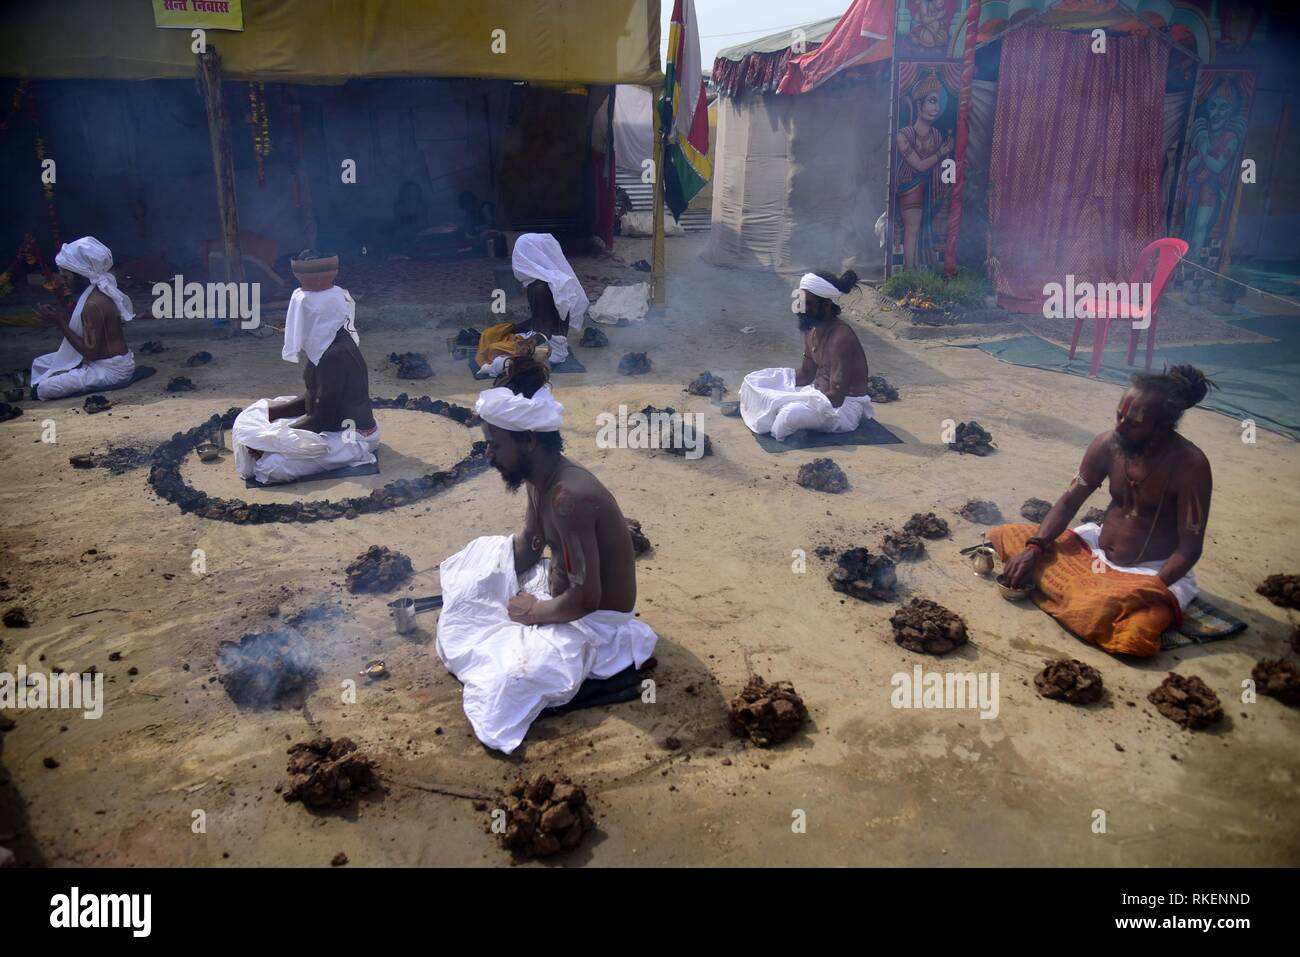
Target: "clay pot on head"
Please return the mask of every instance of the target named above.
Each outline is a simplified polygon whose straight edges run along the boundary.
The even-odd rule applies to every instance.
[[[337,256],[303,260],[291,260],[291,268],[302,289],[310,292],[327,290],[333,286],[339,269],[339,260]]]

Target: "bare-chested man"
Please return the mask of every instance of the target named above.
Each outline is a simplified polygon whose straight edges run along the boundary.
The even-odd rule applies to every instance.
[[[35,311],[38,318],[61,331],[64,337],[58,351],[35,358],[31,371],[32,398],[50,400],[91,391],[119,386],[130,381],[135,371],[135,361],[125,339],[123,323],[133,319],[133,308],[129,298],[118,289],[111,271],[113,262],[111,252],[94,237],[84,237],[61,247],[55,261],[63,278],[80,297],[70,318],[59,307],[40,305]]]
[[[838,277],[825,273],[805,273],[794,296],[793,309],[799,315],[798,326],[804,334],[804,352],[801,367],[760,369],[745,376],[741,390],[741,416],[752,431],[784,441],[790,434],[805,429],[828,432],[850,432],[856,430],[863,418],[873,417],[868,389],[868,363],[857,334],[841,317],[837,300],[857,284],[857,275],[851,270]]]
[[[1093,439],[1069,488],[1058,500],[1035,532],[1031,526],[1005,526],[995,530],[994,541],[1007,559],[1005,573],[1013,587],[1034,581],[1059,552],[1073,554],[1081,541],[1092,577],[1083,576],[1078,584],[1083,594],[1058,596],[1063,606],[1080,603],[1090,584],[1100,586],[1105,570],[1147,576],[1159,582],[1135,580],[1129,583],[1156,590],[1138,602],[1156,610],[1167,592],[1181,611],[1198,593],[1192,569],[1201,556],[1212,494],[1211,468],[1204,453],[1175,430],[1184,411],[1202,401],[1210,386],[1202,372],[1190,366],[1176,366],[1161,374],[1136,373],[1116,412],[1116,427]],[[1101,525],[1089,523],[1073,528],[1073,535],[1062,535],[1080,507],[1103,482],[1109,482],[1110,502]],[[1140,644],[1110,649],[1139,654],[1159,651],[1146,637]],[[1107,593],[1128,581],[1122,577],[1110,576]],[[1051,581],[1046,591],[1070,587],[1070,581]],[[1122,603],[1114,609],[1119,616],[1132,610]]]
[[[510,359],[496,386],[482,393],[475,407],[484,424],[488,458],[512,492],[525,487],[528,499],[523,532],[478,538],[440,565],[444,604],[438,624],[437,650],[443,663],[464,683],[465,711],[481,742],[509,753],[515,748],[541,710],[570,701],[588,677],[607,678],[644,662],[651,654],[658,637],[633,615],[637,596],[634,552],[626,521],[614,497],[589,471],[565,457],[560,432],[562,408],[550,392],[547,367],[528,352]]]
[[[282,483],[341,468],[372,464],[380,437],[368,390],[368,373],[355,325],[355,304],[347,292],[336,285],[323,290],[309,291],[300,288],[293,293],[287,315],[282,359],[297,363],[300,353],[307,357],[303,395],[257,400],[236,418],[233,435],[236,452],[236,466],[242,476],[266,484]]]

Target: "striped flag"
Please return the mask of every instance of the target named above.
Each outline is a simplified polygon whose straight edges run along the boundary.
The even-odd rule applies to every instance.
[[[668,132],[664,153],[664,187],[666,204],[676,218],[680,218],[692,198],[710,181],[712,174],[709,138],[707,99],[705,92],[694,0],[674,0],[665,73],[665,92],[659,103],[663,128]]]

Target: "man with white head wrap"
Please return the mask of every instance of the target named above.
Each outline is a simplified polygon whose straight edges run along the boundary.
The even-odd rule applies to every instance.
[[[335,285],[320,291],[294,290],[287,313],[282,358],[296,364],[305,353],[304,395],[259,399],[239,414],[232,429],[236,468],[241,476],[265,484],[291,482],[325,471],[374,463],[380,436],[369,396],[368,373],[355,324],[355,302],[345,290]],[[322,262],[306,252],[300,262]]]
[[[625,518],[613,496],[590,472],[565,457],[559,431],[563,410],[547,384],[547,368],[529,352],[511,359],[495,387],[480,394],[475,409],[484,422],[488,458],[512,491],[525,485],[528,499],[524,529],[513,536],[481,536],[439,565],[444,604],[437,626],[436,650],[442,663],[463,683],[463,706],[476,735],[486,746],[510,753],[518,746],[541,711],[570,702],[588,677],[607,678],[642,664],[651,656],[658,636],[635,616],[636,580],[634,551]]]
[[[582,332],[589,303],[587,295],[553,235],[544,233],[524,233],[516,239],[512,253],[512,267],[515,277],[525,288],[532,318],[523,331],[533,331],[546,336],[550,342],[552,364],[559,364],[568,357],[568,334]]]
[[[741,417],[754,433],[771,435],[781,442],[800,429],[835,433],[856,431],[863,418],[873,417],[871,401],[867,394],[868,366],[865,353],[855,332],[841,317],[837,300],[856,285],[857,277],[851,270],[839,277],[824,273],[803,275],[792,305],[805,338],[805,348],[801,368],[767,368],[746,374],[741,387]]]
[[[122,385],[132,379],[136,364],[124,336],[123,323],[132,320],[134,313],[130,299],[119,290],[111,271],[113,262],[110,250],[93,237],[84,237],[62,246],[55,258],[56,265],[75,291],[85,283],[71,317],[65,316],[61,310],[49,305],[38,306],[35,313],[43,321],[60,329],[64,337],[58,351],[37,357],[32,363],[31,378],[33,398],[49,400]]]

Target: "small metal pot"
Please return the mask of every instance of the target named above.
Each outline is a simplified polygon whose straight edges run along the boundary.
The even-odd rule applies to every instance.
[[[992,546],[981,546],[972,553],[972,563],[975,575],[987,576],[993,572],[996,554]]]
[[[416,607],[414,599],[406,598],[392,604],[392,612],[396,629],[399,635],[409,635],[416,630]]]

